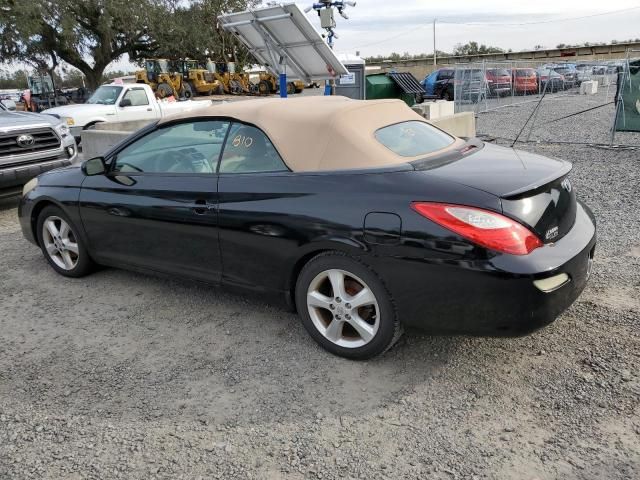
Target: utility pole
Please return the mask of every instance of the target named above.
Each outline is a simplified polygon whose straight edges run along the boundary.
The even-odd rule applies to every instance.
[[[312,9],[316,11],[321,21],[321,27],[327,31],[327,43],[329,48],[333,49],[333,39],[338,37],[335,32],[336,23],[334,19],[334,6],[338,11],[338,12],[344,19],[348,19],[348,16],[345,11],[347,6],[356,7],[356,1],[346,0],[318,0],[310,6],[304,9],[305,13],[309,13]],[[327,80],[325,84],[325,95],[333,95],[334,80]]]
[[[434,18],[433,21],[433,64],[435,67],[437,63],[436,46],[436,18]]]

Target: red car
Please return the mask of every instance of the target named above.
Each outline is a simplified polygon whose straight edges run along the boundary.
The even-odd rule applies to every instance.
[[[538,93],[538,88],[536,72],[533,68],[514,68],[512,71],[514,89],[516,93],[523,94]]]
[[[497,96],[509,95],[511,93],[512,79],[508,70],[504,68],[491,68],[486,70],[486,78],[490,94]]]

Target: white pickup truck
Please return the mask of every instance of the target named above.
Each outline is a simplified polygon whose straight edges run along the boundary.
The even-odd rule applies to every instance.
[[[212,104],[208,101],[184,101],[178,102],[158,101],[149,86],[145,84],[110,84],[100,86],[85,104],[72,104],[44,110],[42,113],[53,115],[65,121],[69,127],[72,135],[79,141],[82,130],[90,128],[98,122],[153,121],[174,114],[197,109],[204,108]]]

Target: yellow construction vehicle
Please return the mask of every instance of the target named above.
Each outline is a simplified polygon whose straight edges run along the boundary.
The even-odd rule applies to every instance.
[[[194,95],[205,95],[220,94],[224,93],[224,88],[222,82],[216,78],[215,73],[209,72],[206,68],[202,68],[196,60],[187,59],[183,59],[177,61],[177,69],[182,75],[182,80],[184,84],[188,84],[190,89]]]
[[[279,92],[279,80],[277,76],[268,72],[259,72],[258,77],[258,82],[254,85],[254,89],[261,95],[267,95]],[[304,82],[297,80],[287,82],[287,93],[290,94],[299,93],[303,91],[305,86]]]
[[[212,73],[214,76],[222,85],[225,94],[248,94],[252,93],[252,85],[249,79],[249,75],[244,73],[239,73],[235,72],[235,65],[231,63],[218,62],[214,64],[211,61],[207,62],[208,71],[213,70]]]
[[[182,74],[172,71],[174,66],[170,60],[166,59],[145,59],[145,69],[136,72],[136,83],[145,83],[149,85],[160,99],[173,95],[177,98],[191,98],[193,95],[192,87],[187,82],[183,82]]]

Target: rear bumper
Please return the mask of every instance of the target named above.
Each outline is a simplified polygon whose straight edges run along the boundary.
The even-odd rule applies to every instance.
[[[505,83],[503,84],[491,84],[490,83],[489,88],[492,93],[501,93],[510,92],[512,87],[510,83]]]
[[[575,224],[571,231],[559,241],[537,249],[526,256],[498,255],[485,261],[456,262],[458,264],[430,263],[413,260],[397,260],[374,266],[380,272],[395,302],[401,322],[434,333],[516,336],[528,333],[551,323],[576,300],[586,285],[595,248],[596,238],[595,220],[587,207],[579,204]],[[556,290],[546,293],[534,285],[533,281],[552,277],[562,273],[567,274],[570,280]]]
[[[515,84],[514,86],[514,90],[519,93],[524,92],[536,92],[538,91],[538,87],[537,83],[534,83],[530,84]]]

